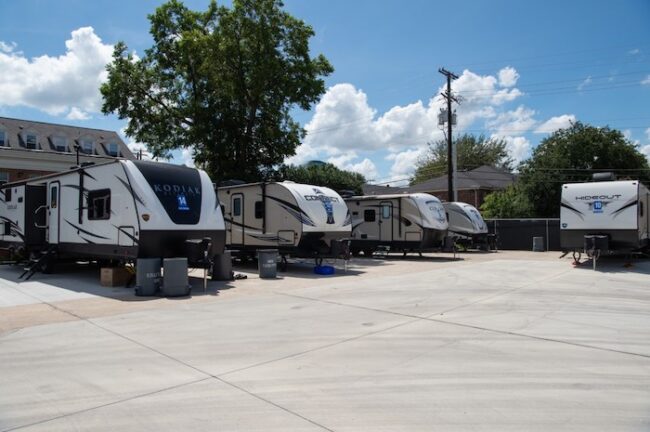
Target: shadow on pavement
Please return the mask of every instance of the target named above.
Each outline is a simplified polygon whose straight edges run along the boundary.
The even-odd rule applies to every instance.
[[[18,284],[28,293],[30,284],[37,283],[46,284],[53,287],[78,293],[82,293],[125,301],[141,302],[160,298],[165,296],[135,296],[135,281],[127,287],[123,286],[109,287],[100,285],[100,267],[93,263],[57,263],[54,267],[54,273],[47,274],[36,272],[27,282],[19,278],[23,271],[23,266],[6,265],[0,267],[0,278]],[[188,282],[191,286],[191,296],[218,295],[219,291],[234,288],[234,281],[213,281],[208,278],[207,285],[207,290],[204,291],[204,284],[202,276],[189,275]],[[184,299],[190,296],[168,297],[168,298]]]

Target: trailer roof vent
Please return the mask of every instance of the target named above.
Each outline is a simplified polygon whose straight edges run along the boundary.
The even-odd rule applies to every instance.
[[[341,197],[345,199],[351,197],[355,195],[355,192],[352,190],[340,190],[338,192]]]
[[[236,186],[246,184],[246,181],[241,180],[237,179],[229,179],[222,181],[219,185],[220,187],[227,186]]]
[[[592,180],[596,182],[603,181],[615,181],[616,179],[616,175],[612,172],[603,172],[599,173],[596,173],[592,174]]]

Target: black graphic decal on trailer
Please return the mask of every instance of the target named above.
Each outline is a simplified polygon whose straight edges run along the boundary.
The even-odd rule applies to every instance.
[[[146,207],[146,205],[142,199],[137,195],[133,189],[130,184],[118,176],[116,174],[115,176],[124,186],[131,195],[135,201],[139,202],[142,206]]]
[[[614,218],[619,215],[620,215],[622,211],[628,208],[638,205],[638,201],[636,197],[631,200],[620,208],[612,213],[612,214]]]
[[[19,237],[22,241],[26,240],[24,235],[21,231],[19,226],[14,222],[7,218],[3,216],[0,216],[0,219],[4,221],[5,223],[9,224],[10,230],[10,235]]]
[[[72,223],[66,219],[65,218],[65,222],[81,233],[83,233],[96,238],[108,240],[110,238],[93,233],[82,228]]]
[[[300,222],[306,225],[312,226],[316,226],[315,222],[305,213],[303,209],[294,204],[276,197],[271,196],[267,196],[267,198],[279,203],[279,205]]]
[[[120,232],[128,237],[133,240],[135,244],[139,244],[139,239],[125,230],[124,228],[116,226],[117,225],[111,225],[114,227]]]
[[[564,201],[561,202],[561,207],[563,207],[577,214],[580,218],[584,220],[584,216],[583,213],[573,207],[566,202]]]
[[[230,223],[233,225],[248,229],[253,230],[257,230],[260,228],[247,225],[234,221],[230,218],[224,218],[224,222],[229,223]]]

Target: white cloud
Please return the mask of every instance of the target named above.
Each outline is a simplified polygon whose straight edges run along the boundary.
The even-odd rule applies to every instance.
[[[0,41],[0,51],[4,52],[5,53],[10,53],[14,51],[17,46],[18,45],[14,42],[7,43],[3,41]]]
[[[500,70],[498,74],[499,85],[503,87],[513,87],[517,82],[519,78],[518,72],[512,67],[508,66]]]
[[[393,161],[390,171],[391,180],[401,180],[411,176],[415,170],[416,164],[425,153],[427,148],[420,148],[410,149],[397,153],[391,153],[385,159]]]
[[[576,117],[572,114],[564,114],[564,115],[552,117],[548,120],[544,122],[537,127],[534,132],[539,134],[544,133],[552,133],[558,130],[570,127],[572,123],[576,123]]]
[[[388,149],[394,152],[407,148],[424,145],[429,141],[440,139],[444,136],[439,128],[437,119],[440,108],[444,107],[444,100],[439,94],[425,104],[421,99],[405,106],[395,106],[382,115],[378,115],[376,110],[369,105],[367,95],[361,90],[348,83],[342,83],[329,88],[315,109],[315,114],[305,127],[308,134],[293,161],[304,160],[322,153],[334,155],[353,149],[358,151],[382,149]],[[478,119],[495,117],[495,107],[515,99],[523,94],[517,89],[499,89],[497,78],[493,76],[481,76],[465,70],[453,84],[452,90],[462,98],[462,104],[456,108],[458,115],[458,130],[462,129]],[[512,81],[517,73],[513,68],[512,71],[506,73]]]
[[[313,117],[306,125],[307,136],[293,157],[286,159],[287,163],[300,164],[313,159],[327,158],[341,167],[357,166],[358,170],[362,169],[364,153],[386,150],[395,155],[402,154],[392,162],[391,175],[410,176],[414,170],[414,159],[409,165],[405,162],[426,149],[427,142],[444,139],[444,135],[438,125],[438,115],[445,102],[440,94],[444,89],[442,85],[438,90],[437,95],[425,102],[420,100],[405,105],[395,106],[381,115],[369,104],[367,94],[347,82],[330,87],[317,105]],[[461,98],[462,103],[456,107],[458,123],[454,133],[461,133],[476,121],[497,118],[497,110],[505,103],[516,99],[523,94],[518,88],[503,88],[504,85],[514,86],[519,75],[514,68],[508,67],[500,71],[500,78],[490,75],[478,75],[466,69],[452,85],[452,91]],[[371,169],[370,165],[366,163],[364,169]]]
[[[196,167],[193,156],[193,152],[192,150],[187,148],[183,148],[181,151],[180,160],[181,164],[190,167]]]
[[[499,136],[493,135],[493,137],[502,139],[506,141],[506,145],[511,157],[513,158],[515,167],[523,160],[528,157],[530,153],[531,145],[527,138],[520,136]]]
[[[591,76],[589,76],[577,86],[577,90],[580,91],[584,89],[587,86],[592,83],[592,79]]]
[[[506,136],[514,134],[522,134],[530,130],[537,122],[533,117],[536,114],[534,110],[527,108],[522,105],[514,110],[504,112],[498,115],[494,119],[487,122],[486,125],[493,130],[495,135],[502,136]]]
[[[357,172],[363,175],[369,181],[374,180],[378,178],[378,173],[376,165],[368,158],[364,158],[362,161],[355,164],[353,164],[346,168],[352,171]]]
[[[646,145],[641,147],[640,146],[639,150],[641,153],[645,155],[649,163],[650,161],[650,145]]]
[[[86,112],[78,108],[73,106],[70,110],[71,111],[67,114],[66,119],[73,120],[87,120],[91,118],[91,116]]]
[[[646,85],[650,85],[650,75],[647,75],[647,77],[641,81],[641,84]]]
[[[378,173],[376,165],[369,159],[365,158],[359,162],[353,163],[352,161],[358,157],[357,153],[354,151],[349,151],[336,156],[331,157],[326,161],[338,167],[345,170],[357,172],[363,175],[369,181],[377,179]]]
[[[65,54],[56,57],[45,55],[28,59],[23,53],[15,51],[15,44],[2,43],[0,50],[0,106],[26,106],[38,109],[53,115],[61,115],[75,107],[79,110],[87,112],[98,112],[101,105],[99,86],[108,77],[104,67],[111,59],[113,47],[108,44],[104,44],[91,27],[83,27],[73,31],[70,39],[65,42],[66,48]]]
[[[636,48],[634,49],[633,49],[629,51],[628,50],[628,54],[632,55],[636,55],[640,53],[640,49]]]

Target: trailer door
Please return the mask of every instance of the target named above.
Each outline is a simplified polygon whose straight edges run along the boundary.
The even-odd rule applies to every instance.
[[[231,222],[230,226],[231,242],[234,245],[244,245],[244,198],[242,193],[236,193],[231,196]]]
[[[56,181],[49,184],[47,220],[48,232],[48,243],[53,244],[58,244],[59,240],[59,228],[60,194],[60,183]]]
[[[379,237],[381,241],[393,241],[393,206],[392,202],[388,201],[383,201],[380,203],[379,226]]]

